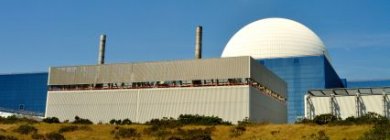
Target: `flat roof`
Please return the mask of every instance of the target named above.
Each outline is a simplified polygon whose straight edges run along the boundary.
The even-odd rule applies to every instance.
[[[326,89],[319,89],[309,90],[307,94],[314,96],[329,96],[333,95],[350,96],[356,96],[358,93],[362,95],[379,95],[386,94],[390,95],[390,87],[374,87],[372,88],[344,88]]]
[[[155,62],[114,64],[90,65],[55,67],[51,67],[49,71],[48,85],[67,85],[90,84],[115,83],[151,82],[156,81],[175,81],[180,80],[180,81],[203,80],[218,79],[251,78],[268,88],[273,90],[283,96],[286,96],[287,84],[282,79],[255,60],[249,56],[243,56],[239,57],[216,58],[206,59],[199,59]]]

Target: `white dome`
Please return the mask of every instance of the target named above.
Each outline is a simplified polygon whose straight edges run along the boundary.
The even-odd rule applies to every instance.
[[[280,18],[268,18],[260,20],[250,23],[241,29],[230,39],[225,48],[222,54],[222,57],[247,56],[250,56],[256,59],[281,58],[286,57],[307,56],[311,56],[324,55],[329,58],[326,50],[323,43],[317,35],[312,31],[308,28],[301,24],[292,20]]]

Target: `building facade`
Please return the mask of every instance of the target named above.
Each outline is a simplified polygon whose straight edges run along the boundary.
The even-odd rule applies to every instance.
[[[313,89],[338,88],[345,87],[337,74],[325,56],[308,56],[304,57],[282,58],[259,60],[259,62],[269,69],[281,78],[287,83],[288,87],[288,118],[289,122],[294,122],[298,119],[304,117],[304,96],[308,90]]]
[[[330,57],[325,46],[319,37],[311,30],[302,24],[292,20],[281,18],[267,18],[265,19],[257,20],[241,28],[238,32],[234,34],[227,44],[222,54],[222,57],[243,56],[250,56],[269,69],[284,80],[288,85],[288,121],[291,123],[295,122],[298,118],[304,118],[304,95],[309,89],[328,88],[339,88],[345,86],[333,68],[330,62]]]
[[[388,80],[359,80],[351,81],[347,81],[347,87],[350,88],[368,87],[390,87],[390,79],[386,79]]]
[[[390,99],[389,101],[390,93],[390,87],[379,87],[375,88],[350,88],[330,89],[310,90],[305,96],[305,118],[312,119],[316,116],[323,114],[332,114],[343,119],[350,117],[359,117],[364,115],[370,112],[373,112],[386,117],[389,117],[390,107]]]
[[[48,73],[26,73],[24,74],[8,74],[0,75],[0,111],[3,112],[19,113],[43,116],[45,111],[47,88],[47,83]]]
[[[284,81],[253,59],[249,57],[233,57],[231,58],[209,59],[174,61],[124,64],[112,64],[81,66],[61,67],[54,67],[50,68],[48,83],[49,87],[45,117],[55,116],[62,120],[72,120],[76,115],[81,117],[90,119],[95,122],[107,122],[112,119],[128,119],[138,122],[145,122],[154,118],[171,117],[177,117],[181,114],[195,114],[221,117],[225,120],[235,123],[246,118],[259,122],[287,123],[287,86]]]

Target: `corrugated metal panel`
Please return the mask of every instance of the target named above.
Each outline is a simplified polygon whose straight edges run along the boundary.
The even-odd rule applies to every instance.
[[[335,97],[335,102],[337,105],[338,109],[336,109],[339,115],[338,116],[343,119],[347,119],[345,118],[352,116],[356,116],[357,109],[356,106],[356,96],[337,96],[339,97]]]
[[[368,96],[361,96],[362,101],[364,105],[363,104],[362,110],[361,110],[363,114],[370,112],[374,112],[384,116],[384,114],[383,96],[381,95],[372,95]]]
[[[258,62],[251,58],[249,58],[251,67],[250,70],[250,77],[257,81],[258,82],[280,94],[284,97],[287,97],[287,83],[280,78],[271,71],[269,70]]]
[[[353,116],[357,117],[356,96],[336,96],[335,99],[335,114],[343,119],[347,118],[348,117]],[[374,112],[384,116],[384,107],[383,96],[381,95],[367,95],[363,96],[360,96],[361,102],[360,106],[361,106],[360,112],[361,112],[363,116],[365,114],[369,112]],[[329,100],[330,102],[330,97],[313,97],[313,96],[310,98],[315,108],[311,111],[315,112],[314,116],[329,113],[331,114]],[[309,105],[306,102],[305,106]]]
[[[95,122],[103,121],[101,122],[107,122],[111,119],[116,118],[120,119],[129,118],[135,118],[137,95],[136,90],[119,90],[114,93],[110,91],[100,90],[102,91],[68,91],[48,92],[48,101],[46,113],[47,117],[51,116],[55,116],[62,120],[73,120],[76,115],[77,115],[83,118],[88,118]]]
[[[181,114],[200,114],[210,116],[214,115],[233,122],[236,122],[245,118],[249,116],[248,107],[248,92],[248,86],[244,86],[236,88],[235,87],[215,88],[179,88],[167,90],[156,89],[146,90],[142,90],[140,96],[140,109],[138,121],[143,122],[150,120],[151,118],[172,117],[177,117]]]
[[[315,109],[311,111],[314,111],[314,116],[322,114],[326,114],[331,113],[330,106],[330,97],[317,97],[313,98],[312,96],[311,101],[312,99],[312,104],[314,108]]]
[[[213,59],[190,60],[178,61],[156,62],[125,64],[112,64],[104,65],[82,66],[60,67],[51,67],[50,72],[49,85],[62,85],[83,84],[87,83],[91,84],[96,83],[111,83],[132,82],[155,81],[184,80],[211,79],[245,78],[249,78],[249,57],[237,57],[233,58]]]
[[[62,120],[72,120],[77,115],[84,118],[87,118],[95,122],[107,122],[112,119],[121,119],[128,118],[133,121],[142,122],[148,121],[153,118],[172,117],[177,117],[181,114],[190,114],[213,115],[218,116],[228,121],[237,122],[249,116],[249,86],[236,86],[232,87],[208,87],[186,88],[151,89],[133,89],[121,90],[69,91],[48,91],[48,103],[46,113],[46,117],[55,116]]]
[[[250,117],[249,119],[256,122],[265,122],[282,123],[286,123],[287,121],[287,105],[279,102],[272,98],[273,97],[266,96],[254,88],[250,87]]]

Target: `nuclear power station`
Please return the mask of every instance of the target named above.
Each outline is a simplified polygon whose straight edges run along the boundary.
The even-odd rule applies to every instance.
[[[340,77],[332,65],[331,56],[321,39],[311,30],[302,24],[292,20],[283,18],[266,18],[251,23],[245,26],[232,36],[225,47],[220,58],[202,59],[202,41],[203,27],[199,26],[195,28],[195,58],[190,60],[182,60],[136,63],[105,64],[105,55],[107,36],[101,34],[99,44],[98,63],[94,65],[88,65],[51,67],[47,73],[8,74],[0,75],[0,83],[4,86],[0,86],[0,112],[26,114],[48,117],[57,117],[61,120],[72,120],[76,115],[97,122],[107,122],[112,119],[123,119],[128,118],[135,122],[144,122],[154,118],[171,117],[176,117],[182,114],[195,114],[220,117],[228,121],[235,123],[246,118],[254,122],[291,123],[303,118],[312,118],[317,115],[328,113],[344,118],[351,116],[360,116],[368,112],[376,112],[388,117],[389,111],[388,97],[390,84],[390,80],[362,81],[349,81]]]

